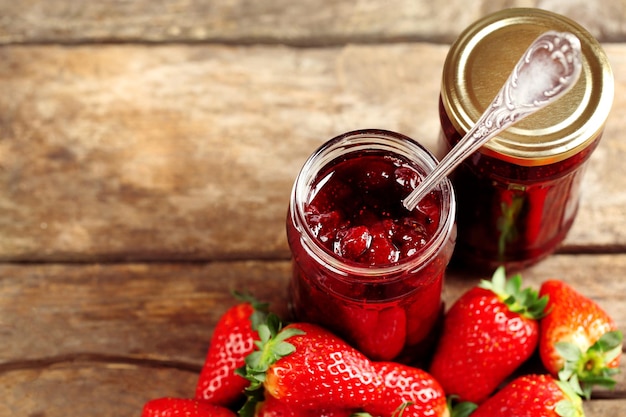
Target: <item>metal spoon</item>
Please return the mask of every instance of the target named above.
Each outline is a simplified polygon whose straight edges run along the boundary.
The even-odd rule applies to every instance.
[[[464,160],[489,140],[519,121],[553,102],[565,94],[577,81],[580,75],[582,66],[580,41],[572,33],[549,31],[544,33],[535,40],[520,59],[502,88],[474,126],[408,196],[402,201],[405,208],[412,211],[423,197],[427,194],[445,177]]]

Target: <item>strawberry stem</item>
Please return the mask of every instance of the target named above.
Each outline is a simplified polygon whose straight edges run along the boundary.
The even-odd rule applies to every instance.
[[[412,405],[414,403],[410,402],[404,402],[392,413],[391,417],[402,417],[404,412],[408,406]]]
[[[265,302],[261,302],[251,295],[246,293],[242,293],[238,291],[233,291],[233,297],[242,302],[249,303],[254,310],[250,318],[252,325],[252,329],[257,330],[259,325],[267,320],[268,313],[269,309],[269,303]]]
[[[467,401],[457,402],[458,396],[454,395],[450,395],[447,399],[447,406],[450,413],[450,417],[468,417],[478,408],[477,404]]]
[[[615,388],[616,382],[612,377],[620,371],[618,369],[609,367],[612,362],[622,353],[622,345],[623,335],[619,330],[606,333],[584,353],[575,343],[565,342],[555,343],[555,349],[565,361],[564,365],[558,375],[560,380],[569,382],[577,393],[587,399],[591,397],[592,389],[596,386]]]
[[[554,410],[559,417],[584,417],[584,413],[582,405],[582,400],[575,388],[567,381],[555,381],[555,382],[563,393],[564,399],[557,403]]]
[[[283,329],[283,324],[277,315],[269,313],[264,322],[259,324],[257,330],[259,336],[259,340],[255,342],[256,350],[248,355],[245,359],[245,365],[235,371],[239,375],[250,381],[250,385],[246,389],[247,401],[238,413],[243,417],[253,416],[257,403],[263,400],[263,383],[265,382],[266,374],[270,367],[281,358],[287,356],[295,351],[295,347],[285,340],[293,336],[304,334],[302,330],[294,328]]]
[[[516,274],[507,280],[504,266],[499,266],[493,274],[491,281],[482,279],[478,285],[481,288],[489,290],[495,293],[508,307],[511,311],[533,320],[539,320],[547,314],[546,309],[548,302],[548,296],[539,297],[539,292],[531,288],[522,288],[522,278],[520,274]]]

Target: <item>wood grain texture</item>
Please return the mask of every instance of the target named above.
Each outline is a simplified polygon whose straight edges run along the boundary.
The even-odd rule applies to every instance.
[[[214,324],[227,308],[237,302],[232,291],[248,292],[259,299],[270,302],[275,312],[287,318],[287,290],[291,270],[290,261],[239,261],[202,264],[174,263],[152,264],[20,265],[0,264],[0,332],[4,341],[0,357],[0,368],[19,361],[55,360],[73,355],[105,355],[153,361],[179,362],[196,366],[202,362]],[[618,278],[626,268],[626,255],[557,255],[521,272],[528,285],[538,288],[542,281],[549,278],[563,279],[600,304],[616,321],[619,328],[626,329],[626,304],[621,301],[626,291],[626,282]],[[453,268],[448,274],[443,297],[448,306],[479,279],[488,277],[475,275]]]
[[[86,363],[65,363],[38,369],[17,370],[0,375],[0,394],[3,398],[0,408],[0,415],[4,417],[22,416],[35,417],[65,417],[69,414],[86,417],[99,417],[140,416],[143,405],[148,400],[167,396],[182,397],[193,396],[198,373],[174,369],[143,367],[134,365],[113,363]]]
[[[0,363],[62,360],[71,354],[87,355],[100,354],[146,360],[162,360],[199,364],[203,359],[214,324],[229,306],[237,302],[232,291],[252,292],[257,298],[271,302],[285,314],[286,283],[289,267],[288,262],[249,262],[237,263],[184,264],[54,265],[0,265],[0,331],[4,341],[0,356]]]
[[[0,351],[0,415],[57,417],[70,410],[80,416],[105,416],[138,415],[144,401],[161,396],[191,396],[215,325],[220,315],[235,301],[229,292],[245,289],[260,299],[270,301],[274,310],[284,318],[287,314],[287,286],[290,274],[290,261],[266,262],[241,261],[204,264],[174,263],[170,264],[66,265],[0,265],[0,332],[3,342]],[[626,270],[626,255],[592,255],[584,256],[556,255],[522,273],[528,284],[535,287],[548,277],[560,277],[602,305],[616,320],[621,329],[626,328],[626,308],[622,300],[626,284],[617,278]],[[626,409],[625,357],[615,392],[596,392],[594,400],[586,405],[590,417],[610,415],[609,411]],[[469,287],[476,284],[478,277],[454,269],[448,275],[444,296],[448,307]],[[540,369],[537,363],[530,363],[526,369]]]
[[[602,41],[626,41],[626,3],[622,0],[482,0],[474,1],[452,0],[443,4],[426,0],[393,0],[389,1],[367,0],[356,2],[346,0],[321,2],[313,0],[294,2],[287,0],[274,0],[270,2],[252,2],[241,0],[210,2],[199,0],[150,1],[146,0],[135,1],[109,0],[94,2],[71,2],[64,0],[25,0],[21,1],[1,0],[0,43],[73,43],[96,42],[182,42],[269,43],[299,45],[320,45],[407,40],[450,42],[467,26],[484,15],[507,7],[536,7],[557,12],[578,21]]]
[[[374,127],[403,132],[434,150],[439,130],[437,107],[441,69],[450,43],[471,21],[505,7],[539,7],[572,17],[603,42],[613,66],[616,84],[615,103],[600,146],[593,155],[586,173],[579,216],[559,253],[521,272],[529,284],[538,287],[545,278],[562,278],[599,303],[626,330],[626,282],[621,278],[626,268],[626,147],[621,137],[626,125],[626,0],[452,0],[444,4],[425,0],[299,1],[105,0],[101,1],[33,0],[0,0],[0,337],[0,417],[138,416],[145,401],[162,396],[191,397],[216,321],[235,302],[231,291],[246,291],[267,302],[283,317],[288,317],[288,286],[291,270],[284,223],[291,186],[306,157],[327,139],[349,130]],[[620,416],[626,411],[626,360],[623,356],[616,391],[597,391],[585,407],[587,417]],[[449,271],[443,296],[448,307],[481,277],[456,267]],[[536,357],[523,369],[541,369]]]
[[[439,129],[437,107],[441,66],[447,52],[447,46],[420,43],[303,49],[283,47],[170,46],[35,47],[9,46],[0,49],[0,166],[0,260],[61,261],[90,260],[155,260],[286,259],[289,255],[283,228],[291,185],[306,157],[323,142],[348,130],[372,127],[395,130],[413,137],[434,149]],[[606,45],[615,71],[617,97],[600,148],[593,154],[585,181],[580,212],[566,245],[576,251],[623,250],[626,245],[626,190],[624,186],[626,150],[620,134],[626,127],[622,114],[626,109],[626,45]]]

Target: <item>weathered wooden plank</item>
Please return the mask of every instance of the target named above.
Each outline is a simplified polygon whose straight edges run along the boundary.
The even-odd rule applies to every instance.
[[[417,138],[432,149],[438,134],[437,102],[441,67],[447,51],[447,46],[422,43],[313,49],[278,47],[169,46],[39,47],[11,46],[0,48],[0,188],[0,260],[57,261],[288,258],[284,222],[291,185],[305,158],[324,141],[347,130],[369,127],[393,129]],[[580,215],[567,241],[570,247],[621,250],[626,244],[626,190],[624,186],[626,150],[621,139],[626,123],[621,115],[626,109],[626,44],[606,45],[615,69],[617,85],[615,106],[599,150],[594,154],[586,178]]]
[[[284,224],[290,186],[306,156],[325,140],[341,132],[365,125],[426,132],[435,137],[437,82],[432,78],[446,48],[424,45],[417,49],[411,46],[365,49],[358,48],[295,50],[286,48],[164,47],[3,48],[0,66],[0,89],[6,92],[0,99],[3,139],[2,203],[0,257],[7,259],[79,259],[90,255],[100,258],[152,258],[287,257]],[[429,120],[415,114],[422,108],[430,108]],[[420,95],[401,91],[409,84],[420,90]],[[431,58],[420,65],[422,54]]]
[[[3,342],[0,351],[0,415],[32,416],[41,415],[52,417],[68,415],[97,416],[137,415],[146,400],[163,396],[188,396],[192,394],[213,328],[218,318],[234,302],[229,293],[233,290],[248,290],[259,298],[270,301],[277,312],[284,316],[286,309],[286,290],[290,270],[289,261],[274,262],[241,262],[201,264],[41,265],[0,264],[0,332]],[[618,322],[621,329],[626,328],[626,311],[622,301],[626,283],[617,278],[626,269],[626,255],[594,255],[584,256],[556,255],[522,273],[529,284],[536,286],[547,277],[560,277],[600,303]],[[623,359],[616,392],[598,392],[585,408],[589,417],[615,415],[626,407],[626,358]],[[477,277],[458,271],[450,271],[444,296],[448,306],[468,287],[475,284]]]
[[[202,264],[37,265],[0,265],[0,328],[3,344],[0,354],[0,369],[16,367],[15,362],[50,361],[62,360],[72,355],[103,355],[153,361],[172,361],[197,366],[202,362],[214,325],[225,310],[236,302],[231,293],[235,290],[249,292],[259,299],[268,301],[281,316],[287,317],[287,289],[290,273],[290,261],[264,262],[249,261]],[[553,277],[563,279],[602,305],[622,329],[626,329],[626,307],[622,300],[626,290],[626,281],[618,279],[626,267],[626,255],[592,255],[584,256],[556,255],[536,266],[522,272],[528,284],[538,287],[543,280]],[[478,277],[452,270],[445,285],[444,298],[448,307],[465,290],[476,283]]]
[[[618,416],[623,414],[626,409],[626,402],[623,400],[602,400],[598,401],[592,401],[584,403],[584,412],[587,417],[617,416]]]
[[[3,342],[0,352],[0,363],[11,368],[13,362],[50,361],[64,360],[68,355],[99,354],[133,358],[139,360],[161,360],[195,364],[202,363],[214,325],[227,308],[237,302],[232,291],[250,292],[260,299],[270,302],[282,316],[286,314],[286,284],[290,268],[288,262],[278,262],[251,262],[196,264],[64,265],[0,265],[0,332]]]
[[[4,417],[32,416],[61,417],[71,415],[87,417],[101,417],[140,416],[143,404],[148,400],[167,396],[182,397],[193,396],[198,373],[168,368],[155,368],[113,363],[65,363],[47,368],[19,370],[1,374],[0,394],[4,400],[0,403],[0,415]]]
[[[470,2],[455,0],[439,3],[426,0],[358,1],[299,1],[277,0],[252,3],[244,0],[205,2],[197,0],[155,1],[137,1],[131,2],[116,0],[77,3],[64,0],[39,0],[19,1],[1,0],[0,43],[28,42],[65,43],[110,41],[119,42],[136,42],[201,41],[247,43],[267,42],[308,45],[385,41],[401,39],[430,40],[450,42],[464,28],[485,14],[509,7],[538,7],[554,11],[578,21],[600,39],[606,41],[626,40],[626,5],[621,0],[512,0],[485,0]]]

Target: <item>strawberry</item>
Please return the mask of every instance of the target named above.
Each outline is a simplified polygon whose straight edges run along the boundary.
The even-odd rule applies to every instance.
[[[141,417],[236,417],[235,413],[227,408],[205,402],[197,399],[179,398],[164,397],[151,400],[144,404]]]
[[[472,413],[470,417],[497,417],[501,416],[512,417],[583,417],[582,400],[566,382],[559,381],[548,375],[530,374],[515,379],[483,403]]]
[[[389,417],[397,415],[398,411],[402,410],[402,417],[419,416],[450,416],[445,393],[439,383],[429,374],[421,369],[393,362],[375,362],[374,366],[376,370],[383,378],[383,389],[379,400],[368,405],[363,409],[369,414],[380,417]]]
[[[611,375],[617,374],[622,348],[622,333],[617,329],[614,321],[597,303],[581,294],[564,282],[557,280],[548,280],[543,283],[540,289],[540,294],[548,296],[550,300],[548,304],[549,314],[541,320],[541,331],[539,345],[540,357],[547,370],[555,377],[570,381],[580,395],[589,398],[594,384],[611,388],[616,384]]]
[[[447,394],[457,396],[463,401],[481,403],[509,376],[534,353],[538,343],[539,333],[538,319],[542,317],[547,302],[547,298],[538,298],[538,293],[530,288],[522,289],[521,275],[516,275],[507,281],[504,268],[500,267],[495,271],[492,281],[483,280],[480,284],[471,288],[454,303],[444,318],[444,326],[442,336],[436,348],[429,372],[440,382]]]
[[[263,390],[269,395],[289,405],[302,409],[326,409],[329,405],[343,409],[358,409],[375,400],[381,393],[383,382],[382,378],[376,371],[371,361],[364,355],[349,345],[342,339],[320,326],[304,323],[293,323],[283,328],[276,317],[271,315],[267,323],[259,326],[260,341],[256,343],[259,349],[247,357],[245,369],[241,371],[251,382],[248,392],[249,400],[240,414],[249,415],[253,404],[260,399],[259,391]]]
[[[231,406],[244,396],[244,390],[250,384],[245,378],[235,374],[236,369],[244,365],[245,357],[255,349],[254,341],[258,339],[258,334],[254,328],[254,322],[263,321],[265,306],[249,297],[238,295],[244,301],[232,307],[223,314],[216,325],[205,360],[196,385],[195,398],[205,400],[213,404],[225,406]]]
[[[371,240],[370,232],[366,226],[361,225],[359,226],[355,226],[348,229],[337,232],[337,241],[334,247],[334,252],[339,256],[350,259],[356,259],[367,250]]]
[[[269,395],[265,395],[265,399],[257,406],[254,416],[257,417],[350,417],[357,413],[353,410],[336,409],[314,410],[308,409],[304,410],[285,403]]]

